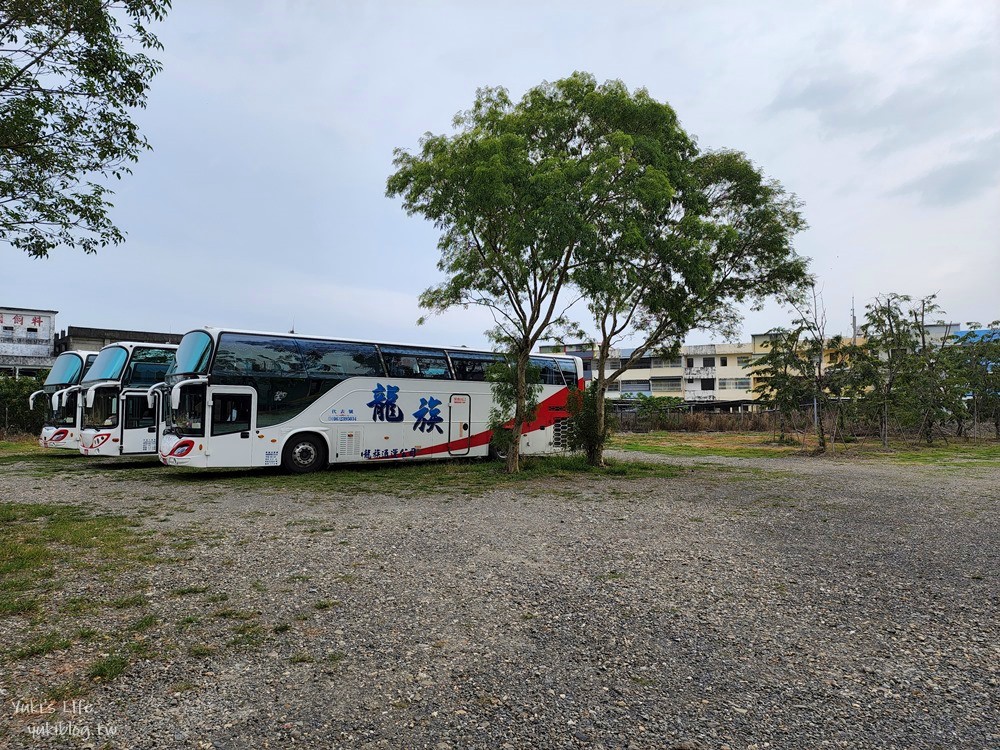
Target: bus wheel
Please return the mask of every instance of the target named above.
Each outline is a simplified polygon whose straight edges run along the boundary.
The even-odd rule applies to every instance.
[[[501,441],[491,440],[489,447],[489,457],[494,460],[505,461],[507,458],[509,450],[507,441],[501,438]],[[503,441],[503,446],[498,443]]]
[[[283,452],[282,466],[288,471],[295,473],[308,473],[321,469],[325,459],[325,451],[319,440],[313,435],[299,435],[292,437],[286,445]]]

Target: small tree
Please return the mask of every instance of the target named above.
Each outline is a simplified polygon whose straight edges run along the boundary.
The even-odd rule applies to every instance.
[[[17,378],[0,375],[0,434],[38,433],[43,425],[46,417],[46,408],[29,409],[29,395],[41,388],[45,378],[45,374],[40,374],[35,377],[21,377]]]
[[[120,243],[124,237],[108,217],[110,189],[94,178],[120,178],[149,146],[131,118],[132,110],[144,107],[151,78],[160,70],[160,64],[135,49],[159,49],[161,45],[146,25],[164,18],[171,0],[6,0],[0,10],[0,239],[39,258],[60,244],[94,253],[98,247]]]
[[[967,399],[966,414],[973,419],[974,436],[978,438],[978,426],[981,421],[993,422],[995,438],[1000,439],[1000,321],[994,321],[986,331],[971,331],[956,340],[949,352],[953,368],[957,371],[959,380],[966,388],[965,395]]]
[[[779,422],[779,440],[785,443],[788,424],[808,398],[812,390],[809,383],[812,368],[808,358],[803,356],[802,329],[798,327],[792,329],[776,328],[768,332],[768,339],[761,345],[766,351],[751,363],[753,377],[758,381],[753,390],[758,396],[758,404],[777,411]]]
[[[912,299],[908,296],[893,293],[876,297],[866,308],[866,319],[861,328],[865,343],[850,347],[848,357],[851,364],[851,391],[857,399],[862,412],[877,422],[883,447],[888,447],[891,419],[899,414],[901,405],[907,402],[901,389],[915,366],[915,354],[919,339],[909,308]]]

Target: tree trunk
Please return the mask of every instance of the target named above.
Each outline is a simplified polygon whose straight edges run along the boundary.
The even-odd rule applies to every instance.
[[[593,396],[593,406],[595,410],[595,433],[593,442],[587,446],[587,463],[592,466],[599,467],[605,467],[603,455],[605,444],[606,416],[604,403],[606,388],[602,379],[595,384]]]
[[[883,448],[888,448],[888,400],[886,397],[883,401],[882,410],[880,416],[880,429]]]
[[[817,450],[820,452],[826,452],[826,441],[824,425],[824,419],[823,409],[821,405],[817,402],[816,419],[815,427],[818,441],[818,446]]]
[[[528,359],[528,354],[520,353],[517,360],[515,412],[512,424],[511,441],[506,461],[506,472],[512,474],[519,472],[519,455],[522,430],[525,420],[527,403],[526,392],[526,375]]]

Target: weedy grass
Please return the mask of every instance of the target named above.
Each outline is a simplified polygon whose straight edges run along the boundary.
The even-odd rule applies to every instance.
[[[768,433],[692,433],[665,431],[645,433],[622,433],[613,437],[607,446],[611,449],[626,450],[682,457],[706,457],[710,456],[756,458],[770,458],[803,454],[803,445],[772,442],[772,435]]]
[[[506,474],[503,463],[476,459],[455,459],[430,463],[421,462],[369,465],[335,466],[325,471],[296,476],[280,475],[269,469],[235,470],[175,470],[160,477],[167,484],[209,486],[243,492],[272,489],[278,481],[286,491],[307,491],[327,496],[332,493],[343,494],[385,493],[400,497],[455,495],[476,496],[501,487],[510,487],[542,482],[550,487],[544,491],[559,492],[561,488],[552,485],[552,480],[588,478],[641,479],[654,477],[671,478],[689,471],[684,468],[638,461],[609,461],[607,467],[590,467],[582,455],[524,456],[519,474]]]
[[[86,570],[112,575],[150,560],[154,549],[148,537],[139,534],[129,519],[111,515],[92,515],[81,507],[42,503],[8,503],[0,503],[0,616],[36,612],[47,599],[52,590],[60,585],[58,580]],[[71,600],[71,609],[84,609],[83,602]]]
[[[71,645],[71,641],[60,633],[54,632],[50,632],[33,639],[20,648],[14,650],[12,653],[13,658],[18,659],[45,655],[57,651],[68,649]]]
[[[775,443],[773,433],[751,432],[690,433],[671,431],[643,433],[625,433],[614,436],[607,447],[614,449],[682,457],[724,457],[769,458],[810,455],[815,448],[815,436],[808,434],[805,445],[796,441]],[[922,443],[893,441],[887,451],[878,440],[871,439],[828,447],[828,456],[860,460],[888,461],[901,464],[959,468],[965,466],[1000,467],[1000,441],[994,440],[971,441],[964,439],[952,439],[946,442],[940,440],[929,446]]]

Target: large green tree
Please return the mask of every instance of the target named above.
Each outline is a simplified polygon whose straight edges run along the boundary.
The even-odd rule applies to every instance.
[[[144,107],[150,82],[161,66],[143,52],[161,47],[147,26],[164,18],[171,0],[0,0],[0,239],[34,256],[43,257],[60,244],[92,253],[100,247],[121,242],[124,236],[109,218],[109,178],[120,178],[149,146],[132,119],[133,110]]]
[[[479,89],[473,108],[455,117],[456,134],[424,136],[417,154],[396,150],[395,173],[388,178],[387,195],[401,197],[406,210],[432,220],[441,231],[439,267],[446,280],[421,294],[420,305],[435,313],[457,306],[481,305],[491,311],[497,326],[490,332],[500,349],[510,353],[515,371],[515,405],[510,429],[517,437],[528,418],[528,367],[530,353],[539,341],[567,325],[564,290],[584,248],[595,245],[609,204],[624,202],[634,189],[628,160],[629,146],[616,132],[594,134],[590,113],[615,97],[622,86],[616,83],[598,86],[590,75],[578,74],[533,88],[516,103],[500,88]],[[519,470],[519,440],[513,440],[508,455],[508,471]]]
[[[532,347],[567,324],[562,293],[570,285],[585,298],[599,332],[597,389],[602,400],[607,382],[602,370],[612,341],[626,333],[644,337],[637,353],[675,343],[695,325],[722,327],[733,318],[734,304],[782,289],[804,278],[804,264],[791,249],[789,237],[803,226],[794,198],[766,179],[742,155],[729,152],[701,154],[669,106],[653,99],[644,89],[631,92],[619,80],[598,84],[590,74],[575,73],[571,77],[536,87],[514,104],[503,89],[481,89],[471,110],[457,116],[455,135],[427,135],[417,155],[398,149],[387,193],[402,198],[406,210],[432,219],[441,230],[439,266],[447,280],[423,293],[420,304],[434,312],[469,304],[489,307],[497,323],[492,335],[514,357],[519,385],[513,427],[516,435],[525,421],[525,372]],[[602,462],[603,438],[587,454],[593,463]],[[598,436],[605,434],[602,408],[594,417]],[[516,442],[507,466],[517,470]]]

